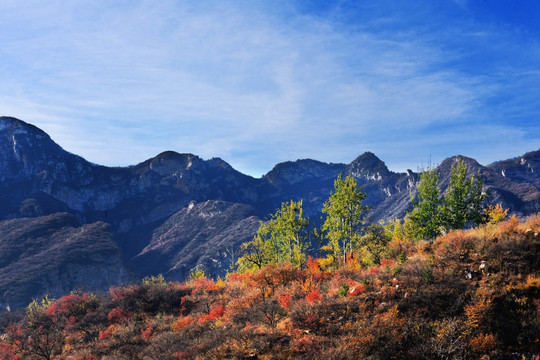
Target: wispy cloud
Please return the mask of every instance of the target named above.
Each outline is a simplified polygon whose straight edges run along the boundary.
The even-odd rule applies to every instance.
[[[492,135],[513,134],[512,140],[533,146],[540,138],[526,133],[540,109],[536,101],[538,73],[533,71],[540,62],[537,41],[515,42],[514,30],[478,24],[471,17],[466,2],[448,3],[449,9],[465,14],[458,20],[449,17],[440,31],[425,15],[431,15],[433,23],[446,17],[430,6],[398,11],[390,3],[353,10],[348,2],[331,2],[323,9],[293,5],[289,2],[228,1],[210,4],[192,1],[75,2],[29,1],[0,3],[0,76],[3,80],[0,90],[0,111],[43,127],[61,146],[94,162],[110,165],[132,165],[167,149],[195,153],[205,158],[220,156],[242,171],[260,176],[278,161],[309,157],[325,161],[350,161],[365,150],[375,151],[392,169],[403,170],[428,152],[426,148],[437,146],[441,156],[469,152],[489,161],[490,144],[464,128]],[[517,147],[504,140],[497,156],[513,156]],[[516,53],[527,51],[528,59],[519,59],[505,50],[505,44]]]

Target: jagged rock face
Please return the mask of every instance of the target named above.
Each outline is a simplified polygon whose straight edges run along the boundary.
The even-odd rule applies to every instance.
[[[168,151],[134,166],[123,168],[110,168],[90,163],[78,156],[66,152],[39,129],[14,118],[0,117],[0,220],[34,217],[35,223],[51,224],[47,216],[59,212],[68,212],[78,222],[72,228],[98,227],[101,234],[108,233],[120,249],[110,247],[110,242],[97,242],[107,249],[107,259],[116,259],[117,263],[103,266],[109,270],[124,263],[139,276],[153,275],[161,272],[179,280],[196,265],[204,266],[209,273],[221,274],[231,261],[229,247],[237,251],[239,243],[251,239],[259,225],[259,219],[264,219],[276,211],[285,200],[303,200],[305,215],[315,222],[321,222],[320,212],[333,187],[334,181],[339,173],[354,176],[367,196],[365,203],[373,208],[369,215],[371,220],[401,218],[410,208],[410,193],[414,194],[419,175],[413,172],[393,173],[372,153],[366,152],[349,164],[328,164],[308,159],[278,164],[267,174],[258,180],[240,173],[218,157],[206,161],[192,154],[180,154]],[[471,174],[480,171],[491,194],[490,202],[499,203],[521,216],[540,210],[540,178],[537,174],[540,152],[536,151],[515,159],[500,162],[484,167],[472,159],[464,158]],[[93,265],[88,268],[75,261],[58,269],[58,274],[41,277],[39,288],[58,292],[69,288],[69,275],[84,283],[86,272],[100,278]],[[441,185],[444,190],[448,184],[451,165],[457,161],[456,157],[445,160],[437,169],[441,175]],[[1,303],[12,290],[8,286],[0,296]],[[54,232],[56,239],[69,232]],[[59,251],[72,251],[55,243]],[[109,279],[101,284],[108,284],[119,279]],[[110,228],[100,228],[106,222]],[[67,226],[59,223],[58,230]]]
[[[123,265],[120,249],[113,239],[113,234],[109,225],[101,222],[81,225],[73,215],[62,213],[56,213],[45,217],[13,219],[0,222],[0,304],[0,309],[9,306],[13,309],[27,305],[33,298],[38,298],[46,294],[53,297],[59,297],[74,289],[87,290],[102,289],[125,282],[128,278],[128,271]]]

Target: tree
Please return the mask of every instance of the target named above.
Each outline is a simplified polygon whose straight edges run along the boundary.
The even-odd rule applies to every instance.
[[[488,195],[482,191],[483,185],[483,181],[480,175],[480,171],[477,173],[475,182],[475,176],[467,177],[467,166],[462,158],[458,158],[458,161],[452,165],[451,169],[450,184],[444,196],[442,212],[444,227],[448,229],[462,229],[467,223],[471,223],[479,224],[484,222],[482,204]]]
[[[379,264],[381,259],[388,251],[387,243],[392,239],[392,236],[386,232],[382,222],[378,223],[372,223],[365,227],[364,231],[364,235],[360,237],[359,246],[360,258],[363,264],[369,266]]]
[[[467,177],[467,167],[463,159],[459,158],[457,162],[451,168],[450,183],[443,197],[440,196],[441,192],[439,185],[439,174],[433,169],[424,170],[420,176],[420,181],[417,188],[418,192],[417,199],[411,198],[414,208],[407,216],[405,220],[406,234],[413,239],[432,239],[439,235],[442,230],[461,229],[469,223],[479,224],[485,221],[482,205],[487,196],[483,191],[483,182],[479,171],[476,176]]]
[[[352,252],[353,248],[358,242],[361,236],[361,227],[366,213],[370,208],[362,204],[366,196],[358,185],[356,181],[352,176],[347,176],[344,180],[342,174],[340,174],[334,183],[334,187],[335,191],[331,193],[329,199],[325,202],[322,211],[328,215],[323,224],[322,229],[329,241],[324,248],[332,256],[334,261],[339,262],[341,258],[344,264],[346,262],[347,254]]]
[[[406,234],[410,237],[417,240],[424,239],[432,239],[440,234],[441,218],[441,207],[442,203],[440,197],[440,189],[438,185],[439,179],[439,175],[434,169],[428,168],[427,170],[423,170],[420,176],[420,181],[417,187],[418,194],[416,200],[411,194],[411,198],[414,208],[411,212],[407,214],[408,220],[404,221],[407,225]]]
[[[483,220],[485,222],[489,224],[497,224],[504,220],[506,217],[508,213],[509,209],[503,209],[502,205],[499,203],[494,206],[493,205],[489,205],[484,209]]]
[[[49,360],[61,354],[65,338],[62,324],[53,316],[47,313],[48,308],[54,303],[46,295],[41,301],[35,300],[26,308],[26,317],[23,323],[18,325],[13,324],[6,334],[8,341],[12,345],[15,350],[25,358],[28,357]]]
[[[289,202],[284,202],[279,210],[274,214],[269,222],[265,223],[262,222],[254,238],[241,246],[242,255],[237,262],[239,272],[248,270],[259,269],[270,263],[289,262],[299,268],[304,262],[306,257],[305,253],[309,244],[309,235],[308,230],[309,220],[303,216],[302,201],[295,202],[292,200]]]

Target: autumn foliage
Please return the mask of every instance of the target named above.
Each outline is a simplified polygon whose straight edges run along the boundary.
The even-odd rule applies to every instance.
[[[233,359],[237,358],[360,359],[539,359],[540,350],[540,217],[533,217],[522,223],[514,218],[472,229],[452,231],[432,242],[417,242],[395,238],[388,243],[385,257],[372,267],[361,264],[358,256],[353,256],[341,267],[323,267],[318,259],[309,258],[302,269],[287,262],[269,264],[259,270],[231,275],[226,279],[212,280],[201,275],[181,284],[156,277],[146,279],[140,284],[112,289],[106,294],[73,293],[55,301],[49,299],[33,302],[24,315],[1,328],[0,359]]]

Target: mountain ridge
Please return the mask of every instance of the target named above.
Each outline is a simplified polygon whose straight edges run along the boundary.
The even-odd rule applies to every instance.
[[[119,248],[120,256],[117,265],[132,273],[135,278],[162,273],[168,274],[175,280],[181,280],[196,266],[204,268],[212,275],[222,274],[232,260],[222,255],[232,248],[237,252],[241,240],[249,239],[255,233],[260,221],[268,218],[285,200],[303,200],[304,214],[319,223],[322,206],[333,189],[334,180],[340,174],[353,175],[366,194],[365,203],[371,207],[370,220],[401,218],[410,208],[410,196],[415,194],[419,174],[411,171],[397,173],[389,170],[384,162],[371,152],[365,152],[348,164],[326,163],[311,159],[281,162],[259,179],[243,174],[219,157],[205,160],[194,154],[165,151],[138,164],[127,167],[108,167],[91,163],[79,156],[67,152],[39,128],[11,117],[0,117],[0,225],[9,219],[28,218],[43,219],[57,213],[68,213],[83,226],[102,222],[108,224],[112,238]],[[500,203],[517,215],[533,214],[540,209],[539,149],[512,160],[507,160],[484,166],[472,159],[464,157],[471,173],[480,170],[486,186],[492,195],[491,203]],[[446,188],[451,167],[458,157],[450,157],[436,167],[441,174],[441,188]],[[210,207],[221,214],[214,218],[198,222],[200,230],[190,225]],[[155,239],[162,233],[168,233],[167,241],[156,247]],[[0,304],[8,296],[0,291]],[[180,260],[171,253],[183,254]],[[159,262],[161,266],[155,267],[152,262]]]

